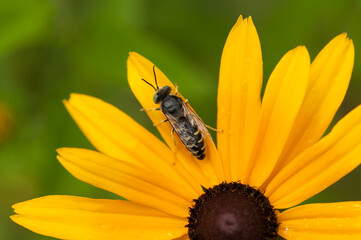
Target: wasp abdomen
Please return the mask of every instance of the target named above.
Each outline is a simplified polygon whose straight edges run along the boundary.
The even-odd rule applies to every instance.
[[[197,126],[192,126],[189,121],[186,117],[184,117],[180,119],[181,125],[180,123],[181,128],[179,129],[179,133],[177,132],[180,137],[180,138],[183,143],[192,154],[194,156],[198,159],[200,160],[204,159],[205,155],[205,145],[203,137],[201,132]]]
[[[177,134],[182,142],[191,153],[194,156],[198,159],[201,160],[205,158],[205,145],[202,133],[199,128],[198,124],[194,120],[194,115],[187,112],[185,108],[186,106],[181,98],[177,96],[173,95],[168,95],[162,98],[162,99],[160,108],[171,124],[174,130]]]

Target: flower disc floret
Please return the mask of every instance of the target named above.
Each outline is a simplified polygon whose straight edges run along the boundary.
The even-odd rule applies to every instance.
[[[271,240],[276,239],[278,227],[276,213],[269,201],[260,191],[247,185],[237,182],[225,183],[225,182],[208,189],[205,189],[205,193],[198,198],[194,200],[195,204],[190,210],[189,224],[186,226],[189,228],[188,233],[191,240],[200,240],[207,239],[220,240],[224,239],[233,240]]]

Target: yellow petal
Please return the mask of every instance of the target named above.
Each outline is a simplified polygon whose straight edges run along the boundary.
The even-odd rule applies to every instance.
[[[283,237],[289,240],[340,240],[338,239],[346,240],[361,239],[361,202],[341,202],[338,203],[309,204],[293,208],[285,211],[280,214],[278,219],[280,223],[279,234]]]
[[[201,161],[194,158],[182,143],[176,134],[174,134],[176,145],[175,147],[174,144],[171,133],[172,126],[168,123],[159,124],[162,120],[167,119],[161,111],[146,111],[146,112],[154,124],[158,124],[157,128],[169,147],[173,149],[177,157],[176,163],[184,166],[194,177],[199,178],[206,175],[206,179],[201,179],[202,185],[206,187],[209,187],[220,182],[224,179],[219,154],[209,133],[205,136],[206,152],[206,157]],[[131,89],[143,108],[158,108],[160,105],[153,102],[153,98],[155,91],[142,80],[142,78],[155,85],[154,79],[153,68],[154,64],[137,53],[132,52],[129,56],[128,61],[128,81]],[[171,95],[175,93],[175,87],[161,71],[156,66],[155,68],[156,76],[159,87],[166,86],[170,86],[172,89]],[[184,99],[178,91],[178,96]]]
[[[352,41],[347,38],[347,34],[343,33],[333,39],[325,47],[318,55],[311,65],[310,76],[310,82],[306,92],[305,99],[298,114],[291,133],[275,170],[277,173],[280,168],[301,152],[318,141],[322,136],[332,120],[336,112],[343,100],[350,81],[354,60],[354,47]]]
[[[256,29],[252,21],[251,17],[244,19],[240,16],[237,22],[231,31],[228,37],[222,54],[218,92],[218,128],[224,131],[217,134],[217,138],[218,148],[221,156],[226,179],[235,181],[239,180],[244,181],[246,172],[250,159],[250,155],[254,144],[257,128],[259,123],[261,106],[260,93],[262,85],[262,79],[263,73],[261,47]]]
[[[188,213],[188,209],[191,205],[191,201],[199,196],[194,192],[187,192],[186,188],[178,186],[174,183],[172,179],[168,179],[153,173],[145,169],[123,161],[108,157],[105,155],[91,150],[70,148],[57,149],[59,154],[58,159],[61,163],[72,175],[81,180],[100,188],[107,190],[134,202],[164,211],[174,215],[187,217]]]
[[[249,169],[249,180],[248,184],[259,187],[267,178],[273,169],[280,155],[292,128],[295,119],[303,100],[308,81],[310,64],[310,59],[306,48],[302,46],[289,51],[279,62],[271,75],[266,88],[262,103],[260,126],[252,156],[254,163]]]
[[[172,239],[173,240],[189,240],[188,234],[187,234],[185,235],[184,235],[178,238]]]
[[[359,106],[337,123],[330,133],[313,146],[303,152],[280,171],[270,183],[267,188],[265,194],[276,208],[288,208],[300,203],[323,190],[338,180],[358,166],[361,162],[361,106]]]
[[[93,199],[70,196],[47,196],[16,204],[13,207],[17,215],[11,216],[12,220],[18,224],[30,230],[40,234],[62,239],[96,240],[101,239],[172,239],[184,235],[187,231],[184,226],[187,224],[187,219],[174,217],[129,201]]]
[[[173,180],[178,185],[188,189],[190,185],[196,192],[201,193],[203,192],[197,178],[194,178],[191,174],[184,170],[180,164],[173,166],[174,161],[173,154],[165,144],[123,112],[111,105],[96,98],[80,94],[71,94],[69,101],[64,101],[65,106],[82,131],[94,146],[100,151],[110,156],[145,168],[159,175]]]
[[[302,232],[288,231],[287,235],[283,232],[280,232],[279,235],[288,240],[357,240],[361,239],[361,234],[359,233],[352,233],[350,234],[346,233],[340,233],[334,234],[330,233],[330,231],[319,232],[313,231],[315,232],[308,232],[304,231]],[[283,231],[282,226],[279,231]]]

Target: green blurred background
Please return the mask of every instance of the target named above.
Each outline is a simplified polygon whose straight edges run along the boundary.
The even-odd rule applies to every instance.
[[[226,0],[222,1],[208,0],[161,1],[151,0],[74,0],[0,0],[0,102],[4,102],[13,114],[13,129],[8,139],[0,144],[0,239],[51,239],[33,233],[11,222],[9,218],[12,204],[29,199],[50,194],[61,194],[102,198],[117,198],[111,194],[74,179],[57,161],[55,149],[63,146],[92,148],[65,110],[61,100],[67,98],[71,92],[84,93],[98,97],[119,107],[155,134],[155,129],[144,113],[139,111],[140,106],[130,91],[126,77],[126,61],[129,51],[136,51],[152,61],[174,82],[178,82],[183,95],[187,97],[204,121],[211,125],[216,126],[216,102],[217,82],[221,52],[228,33],[239,15],[252,16],[261,40],[264,64],[264,79],[267,79],[277,62],[285,52],[298,45],[306,45],[313,59],[330,39],[342,32],[347,32],[354,41],[356,52],[355,65],[350,87],[345,100],[336,117],[336,121],[361,102],[361,0],[295,1],[256,1]],[[340,181],[307,202],[327,202],[351,200],[361,200],[361,168],[358,168]]]

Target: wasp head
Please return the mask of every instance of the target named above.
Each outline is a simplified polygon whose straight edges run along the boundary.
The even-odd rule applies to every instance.
[[[160,88],[156,91],[156,92],[153,98],[154,103],[159,104],[165,97],[169,95],[171,91],[171,87],[167,86],[165,86]]]

